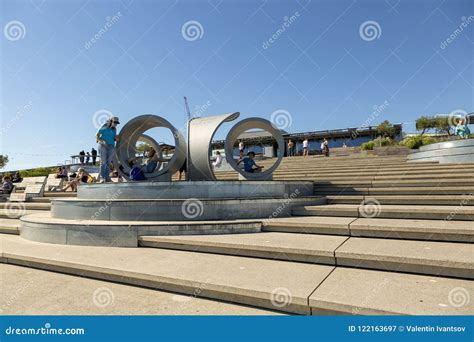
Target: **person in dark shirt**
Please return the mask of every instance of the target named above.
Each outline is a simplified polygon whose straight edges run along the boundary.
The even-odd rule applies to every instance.
[[[97,149],[96,151],[93,147],[91,151],[92,160],[92,164],[95,165],[96,165],[97,153]]]
[[[238,165],[243,162],[244,166],[244,171],[247,172],[251,173],[260,172],[265,167],[257,165],[254,160],[255,156],[255,154],[252,150],[251,152],[249,152],[245,158],[241,159],[237,162],[237,166]]]

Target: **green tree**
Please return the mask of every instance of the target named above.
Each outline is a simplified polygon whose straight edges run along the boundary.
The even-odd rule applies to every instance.
[[[436,132],[442,134],[446,134],[449,136],[453,134],[452,130],[451,132],[452,127],[450,123],[450,121],[448,117],[439,117],[435,119],[436,127]]]
[[[378,135],[379,135],[385,138],[386,137],[392,138],[395,134],[395,129],[391,123],[387,120],[385,120],[377,126],[376,130]]]
[[[5,166],[8,162],[8,156],[6,155],[0,155],[0,169],[4,168]]]
[[[416,129],[417,131],[421,131],[421,135],[422,135],[427,131],[434,129],[438,126],[437,125],[435,118],[430,117],[426,116],[422,116],[416,120]]]

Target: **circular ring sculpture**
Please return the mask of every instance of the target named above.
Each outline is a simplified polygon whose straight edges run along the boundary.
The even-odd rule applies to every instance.
[[[239,112],[232,113],[214,116],[191,119],[189,123],[188,136],[189,147],[188,160],[188,179],[194,181],[212,181],[216,180],[213,170],[210,163],[210,158],[212,151],[212,138],[219,127],[225,122],[230,122],[238,118],[240,114]]]
[[[131,169],[129,165],[129,161],[135,158],[135,150],[137,141],[142,141],[146,142],[147,138],[150,138],[150,144],[159,146],[155,140],[143,134],[147,130],[158,127],[168,128],[173,134],[175,142],[175,152],[169,162],[161,169],[157,168],[153,173],[145,173],[146,180],[162,180],[171,179],[172,174],[178,171],[185,161],[186,157],[186,141],[183,135],[169,122],[165,119],[159,116],[150,114],[146,114],[137,117],[126,123],[120,132],[119,138],[116,146],[114,162],[116,169],[122,177],[129,179],[129,174]],[[119,168],[120,164],[123,168]]]
[[[229,132],[225,141],[225,151],[227,163],[244,178],[248,180],[267,180],[272,179],[272,174],[277,168],[281,162],[284,154],[284,139],[281,131],[273,126],[271,122],[265,119],[257,118],[249,118],[241,121],[234,126]],[[274,165],[262,172],[254,173],[246,172],[239,167],[233,156],[234,145],[240,135],[246,131],[255,128],[262,129],[273,135],[277,142],[278,146],[277,159]]]

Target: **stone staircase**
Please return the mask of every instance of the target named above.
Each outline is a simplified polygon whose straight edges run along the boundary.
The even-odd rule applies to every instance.
[[[244,234],[170,236],[143,236],[139,238],[139,248],[98,247],[54,245],[27,241],[11,234],[18,233],[19,221],[9,213],[7,218],[3,202],[0,207],[2,262],[149,288],[290,313],[307,314],[367,314],[474,315],[474,282],[474,164],[444,165],[431,162],[408,163],[403,156],[354,156],[285,158],[274,176],[275,180],[314,181],[314,195],[326,196],[327,204],[293,208],[291,217],[261,220],[261,232]],[[26,203],[21,214],[41,211],[47,213],[49,200],[56,193],[45,193],[45,197]],[[237,173],[217,172],[219,180],[237,180]],[[260,162],[268,167],[273,160]]]

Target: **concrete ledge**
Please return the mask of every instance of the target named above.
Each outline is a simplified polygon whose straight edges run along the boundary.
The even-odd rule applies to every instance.
[[[53,218],[46,214],[38,214],[21,217],[21,237],[27,240],[57,244],[91,246],[138,247],[138,238],[143,235],[150,236],[189,235],[251,233],[260,232],[261,221],[251,220],[201,221],[190,222],[176,221],[119,221],[69,220]]]
[[[465,243],[454,243],[442,242],[401,240],[366,238],[360,238],[350,237],[342,246],[337,249],[335,253],[337,265],[365,268],[381,269],[387,271],[394,271],[455,277],[469,279],[474,279],[474,262],[472,257],[474,250],[474,245]]]
[[[256,197],[241,199],[202,199],[198,198],[180,199],[165,199],[127,200],[119,199],[105,200],[52,199],[51,216],[55,218],[78,220],[94,220],[129,221],[133,220],[146,221],[187,221],[248,219],[290,216],[292,206],[302,205],[317,205],[326,203],[326,198],[319,196],[303,196],[292,198],[260,198]]]
[[[337,267],[331,274],[315,291],[309,299],[309,304],[312,308],[312,314],[320,314],[329,312],[350,315],[474,315],[474,302],[467,300],[464,305],[452,305],[453,291],[457,290],[472,295],[474,291],[474,282],[466,280],[388,272],[350,268]]]

